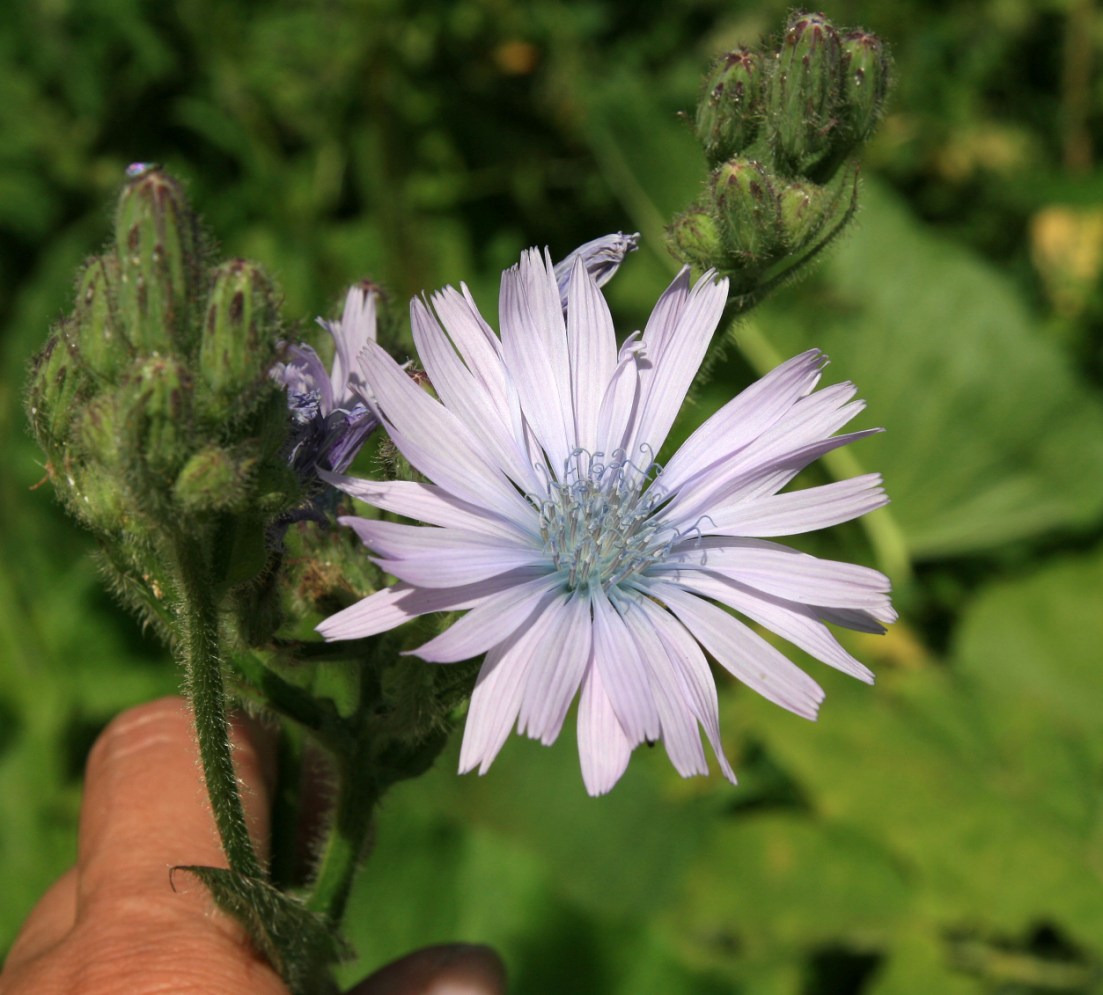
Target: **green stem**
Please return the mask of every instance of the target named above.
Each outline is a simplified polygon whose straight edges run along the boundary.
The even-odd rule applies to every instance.
[[[283,891],[302,883],[299,871],[299,831],[302,814],[305,743],[305,732],[293,722],[285,722],[278,743],[278,772],[277,789],[273,798],[269,871],[273,885]]]
[[[178,560],[183,581],[184,605],[181,613],[184,630],[183,644],[187,677],[187,687],[192,706],[201,762],[208,794],[221,842],[231,870],[251,878],[264,879],[264,874],[249,835],[232,760],[221,655],[218,613],[201,550],[196,543],[181,539],[178,543]]]
[[[372,764],[362,739],[362,747],[349,756],[340,757],[338,774],[340,785],[335,807],[334,820],[326,839],[316,875],[306,902],[309,909],[326,917],[330,922],[337,923],[342,920],[354,876],[367,846],[376,804],[380,795],[371,776]]]

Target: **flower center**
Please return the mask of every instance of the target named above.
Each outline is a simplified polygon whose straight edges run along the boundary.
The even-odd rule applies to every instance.
[[[654,513],[656,502],[644,490],[656,464],[641,469],[628,461],[622,451],[615,453],[607,464],[602,453],[573,453],[562,481],[550,481],[546,496],[539,502],[541,534],[556,569],[564,573],[567,586],[573,590],[597,585],[607,591],[663,556],[671,542],[661,534],[670,531]]]

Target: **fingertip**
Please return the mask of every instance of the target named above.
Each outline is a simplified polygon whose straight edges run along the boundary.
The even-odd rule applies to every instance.
[[[507,979],[504,963],[496,951],[485,945],[455,943],[423,948],[390,963],[349,991],[349,995],[506,995]]]

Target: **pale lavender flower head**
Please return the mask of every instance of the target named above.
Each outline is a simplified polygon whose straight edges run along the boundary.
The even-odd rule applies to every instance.
[[[293,467],[307,474],[317,464],[338,472],[347,468],[369,434],[380,423],[362,397],[364,386],[360,380],[355,361],[367,342],[376,342],[376,310],[379,292],[370,282],[361,282],[348,290],[341,320],[316,319],[334,338],[336,349],[332,370],[328,372],[313,347],[302,343],[286,347],[287,360],[273,367],[272,376],[287,388],[289,409],[295,426],[289,460]]]
[[[820,660],[866,682],[873,676],[839,644],[825,622],[870,632],[895,619],[886,578],[874,569],[813,557],[771,540],[852,520],[886,502],[877,474],[781,494],[782,488],[819,456],[877,430],[834,434],[864,407],[848,382],[815,391],[826,358],[815,349],[796,356],[758,381],[710,417],[660,469],[655,461],[707,349],[725,304],[727,283],[708,272],[693,286],[685,269],[661,296],[642,334],[632,334],[619,349],[606,303],[581,257],[571,267],[565,317],[551,261],[532,249],[502,277],[500,339],[484,321],[466,289],[448,288],[411,305],[414,339],[437,398],[417,386],[383,350],[369,343],[362,355],[363,374],[379,417],[397,447],[428,482],[366,481],[329,473],[322,477],[369,505],[425,523],[414,525],[357,517],[343,517],[397,582],[327,619],[317,628],[329,641],[370,636],[424,613],[467,610],[449,629],[412,652],[430,662],[448,663],[485,655],[467,716],[459,769],[486,772],[513,728],[548,745],[557,738],[573,700],[579,695],[577,733],[583,780],[590,794],[606,793],[620,778],[636,745],[660,740],[681,775],[707,773],[702,730],[726,778],[736,780],[721,747],[717,692],[705,653],[755,691],[798,715],[813,719],[824,694],[817,684],[747,623],[762,625]]]

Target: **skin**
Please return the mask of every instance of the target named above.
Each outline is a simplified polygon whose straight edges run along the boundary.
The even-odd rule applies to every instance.
[[[46,892],[24,924],[0,975],[0,995],[167,995],[223,995],[230,992],[287,995],[287,987],[251,947],[240,925],[218,911],[201,884],[181,872],[170,886],[169,867],[184,863],[226,867],[203,789],[189,711],[181,698],[166,698],[127,711],[113,720],[95,743],[88,760],[81,812],[77,863]],[[423,948],[381,969],[352,989],[349,995],[505,995],[505,971],[498,956],[488,948],[457,944]],[[234,755],[251,832],[260,852],[265,851],[273,770],[267,732],[246,720],[234,719]]]

